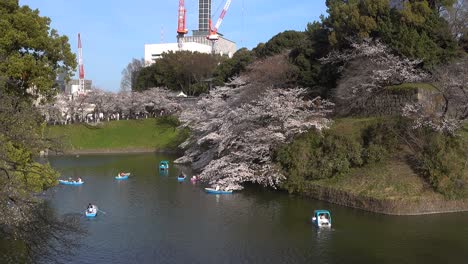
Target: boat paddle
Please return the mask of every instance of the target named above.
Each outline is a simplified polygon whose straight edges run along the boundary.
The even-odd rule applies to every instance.
[[[97,210],[101,212],[103,212],[101,213],[107,214],[107,213],[99,209]]]

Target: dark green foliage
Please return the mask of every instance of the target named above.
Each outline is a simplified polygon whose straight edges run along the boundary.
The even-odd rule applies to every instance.
[[[51,140],[44,137],[44,127],[43,118],[32,103],[35,98],[50,99],[57,93],[55,80],[58,73],[63,73],[69,77],[76,66],[75,56],[71,51],[67,36],[60,36],[57,31],[50,28],[50,18],[39,16],[39,11],[31,9],[27,6],[19,6],[19,0],[1,0],[0,5],[0,194],[0,240],[15,241],[21,247],[17,255],[25,255],[24,263],[35,262],[31,257],[35,254],[43,255],[54,245],[61,245],[61,253],[65,253],[70,241],[68,231],[72,231],[72,220],[61,221],[56,216],[45,214],[47,210],[43,209],[44,204],[36,195],[56,185],[59,174],[47,162],[38,162],[36,158],[41,150],[52,149],[57,146]],[[0,254],[0,262],[4,263],[5,255],[3,250]],[[23,257],[19,259],[13,258],[13,263],[22,263]]]
[[[56,77],[59,72],[65,73],[67,77],[71,76],[71,72],[76,68],[76,57],[71,51],[68,41],[68,37],[59,35],[56,30],[50,28],[51,18],[39,16],[39,10],[33,10],[26,6],[19,6],[18,0],[2,0],[0,3],[0,87],[2,91],[22,97],[36,97],[40,95],[49,99],[57,93],[55,81]],[[34,86],[34,92],[27,90]]]
[[[328,0],[327,4],[329,16],[322,23],[333,30],[329,32],[329,40],[331,45],[336,48],[345,48],[349,43],[349,39],[357,40],[365,38],[379,38],[400,54],[411,58],[422,59],[426,68],[432,68],[438,64],[446,62],[455,57],[458,48],[456,40],[452,35],[447,22],[440,15],[440,8],[451,4],[455,1],[405,1],[401,9],[390,9],[389,0],[354,0],[350,1],[336,0]]]
[[[137,74],[136,86],[131,88],[135,91],[141,91],[155,87],[166,87],[175,91],[183,91],[189,95],[197,95],[207,91],[217,65],[224,59],[220,57],[196,52],[181,51],[183,52],[175,52],[166,53],[153,64],[140,70]]]
[[[462,137],[446,135],[425,129],[419,129],[409,136],[415,139],[411,141],[411,145],[415,151],[414,156],[416,160],[416,165],[421,173],[435,190],[441,193],[445,196],[452,199],[466,197],[468,193],[468,169],[467,165],[468,155],[468,143]]]
[[[41,17],[38,10],[32,10],[27,6],[19,6],[18,1],[10,0],[0,1],[0,124],[0,187],[0,208],[12,202],[21,207],[24,200],[31,204],[33,200],[32,194],[54,186],[58,173],[47,164],[39,164],[33,157],[43,150],[53,147],[51,142],[43,137],[43,118],[32,103],[32,99],[41,96],[47,99],[56,94],[54,82],[57,74],[62,72],[69,76],[76,65],[75,56],[71,52],[67,37],[59,35],[56,30],[50,28],[50,19],[46,17]],[[4,218],[10,217],[4,208],[0,220],[0,227],[2,226]],[[14,206],[8,206],[9,210]]]
[[[297,83],[302,86],[311,88],[311,91],[316,95],[326,96],[331,89],[335,87],[338,76],[336,67],[329,65],[322,65],[319,60],[320,58],[325,57],[331,48],[328,39],[328,29],[326,29],[322,23],[316,22],[312,23],[309,23],[305,32],[306,40],[304,41],[289,54],[292,62],[296,68],[297,76]]]
[[[271,56],[282,53],[287,50],[291,50],[298,47],[303,44],[306,39],[306,36],[304,32],[289,30],[290,31],[285,31],[274,36],[265,44],[261,43],[255,48],[252,51],[257,58],[263,58]]]
[[[355,140],[333,133],[333,131],[328,131],[322,134],[315,130],[302,135],[291,144],[281,148],[276,152],[275,159],[281,166],[288,178],[282,186],[290,192],[300,191],[305,181],[324,179],[346,174],[352,166],[360,166],[364,163],[361,156],[362,150],[362,146]]]
[[[369,125],[362,133],[363,149],[364,149],[362,157],[366,165],[382,161],[390,157],[390,155],[396,151],[400,145],[399,138],[402,129],[400,120],[393,120],[382,121]]]
[[[327,97],[332,89],[336,87],[337,80],[340,76],[337,68],[343,65],[322,65],[318,59],[325,57],[332,50],[341,50],[349,48],[350,41],[359,41],[366,38],[373,38],[380,39],[398,54],[414,59],[421,59],[423,68],[430,69],[437,65],[452,60],[460,50],[447,22],[440,14],[441,7],[446,7],[453,4],[454,0],[442,1],[407,1],[399,9],[391,8],[389,0],[326,0],[328,17],[322,17],[320,22],[310,23],[304,33],[306,37],[290,54],[291,60],[296,68],[297,81],[299,85],[311,88],[312,94]],[[264,54],[268,44],[261,44],[253,51],[257,54]],[[457,41],[463,45],[463,39]]]
[[[180,126],[181,124],[178,118],[174,116],[169,115],[167,116],[158,117],[156,120],[156,123],[159,125],[166,125],[174,128]]]
[[[263,59],[288,51],[298,48],[305,43],[306,37],[305,33],[291,30],[289,31],[285,31],[274,36],[266,43],[260,43],[251,51],[245,48],[239,50],[234,54],[232,58],[224,61],[217,67],[215,74],[215,85],[221,85],[233,77],[241,73],[246,71],[248,66],[255,60]]]
[[[279,148],[275,154],[275,160],[280,166],[287,177],[282,187],[290,192],[300,192],[307,181],[311,181],[342,176],[346,177],[351,168],[366,166],[371,166],[380,162],[385,162],[392,158],[404,159],[411,163],[416,172],[423,177],[438,192],[449,198],[462,198],[468,196],[468,144],[465,137],[446,135],[423,128],[413,129],[409,120],[399,119],[376,119],[370,122],[350,122],[346,120],[338,121],[340,124],[320,133],[314,130],[300,136],[290,144]]]
[[[242,72],[246,71],[248,65],[252,63],[254,59],[252,52],[245,48],[241,48],[235,53],[232,58],[223,61],[216,69],[215,74],[214,74],[217,82],[214,84],[221,85],[226,82],[231,78],[238,75]]]
[[[336,127],[322,132],[323,133],[314,130],[300,136],[292,143],[281,148],[276,152],[275,159],[283,169],[288,178],[283,187],[290,192],[300,191],[303,186],[305,181],[310,181],[331,178],[346,175],[351,168],[379,162],[388,158],[390,154],[394,153],[398,146],[397,139],[397,133],[393,131],[395,127],[396,121],[386,122],[379,121],[369,123],[363,126],[361,125],[356,126],[358,130],[356,135],[348,134],[344,134],[341,126]]]

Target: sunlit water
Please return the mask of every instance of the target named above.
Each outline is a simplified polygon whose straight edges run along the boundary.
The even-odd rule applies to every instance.
[[[172,161],[175,157],[166,155],[144,154],[127,155],[107,155],[50,157],[50,163],[62,173],[63,178],[80,177],[86,182],[81,186],[58,186],[49,192],[51,206],[60,214],[78,213],[83,215],[82,223],[89,233],[79,241],[83,244],[74,250],[75,256],[62,256],[59,260],[69,263],[315,263],[468,263],[468,213],[408,217],[387,216],[361,211],[301,197],[250,187],[244,191],[230,195],[211,195],[204,193],[202,185],[191,183],[188,179],[182,183],[177,182],[177,175],[183,170],[190,175],[190,170],[172,165],[168,174],[160,174],[158,167],[159,161],[165,159]],[[312,225],[310,220],[313,209],[328,209],[332,212],[333,226],[331,230],[319,230]],[[83,212],[89,202],[96,204],[101,211],[95,219],[86,219]],[[129,180],[118,181],[113,178],[120,170],[133,173]]]

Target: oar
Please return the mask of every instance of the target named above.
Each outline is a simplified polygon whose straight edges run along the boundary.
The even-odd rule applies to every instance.
[[[107,213],[99,209],[97,210],[101,212],[103,212],[101,213],[107,214]]]

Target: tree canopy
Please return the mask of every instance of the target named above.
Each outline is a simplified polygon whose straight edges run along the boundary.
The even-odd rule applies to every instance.
[[[438,64],[447,62],[455,56],[457,48],[456,42],[450,31],[447,21],[440,14],[441,8],[450,6],[454,4],[455,0],[437,1],[416,0],[412,1],[400,1],[402,5],[392,7],[390,0],[353,0],[349,1],[337,0],[327,0],[327,4],[329,16],[323,19],[324,25],[330,29],[329,36],[329,42],[334,47],[340,48],[347,47],[350,39],[380,38],[393,49],[402,55],[412,58],[423,59],[425,68],[432,68]]]
[[[132,60],[122,72],[122,77],[120,87],[121,91],[126,92],[131,91],[135,87],[136,89],[137,83],[137,77],[138,73],[145,65],[144,59],[143,58],[138,60],[138,59],[133,58]]]
[[[33,10],[26,6],[19,6],[18,0],[2,0],[0,4],[0,124],[0,192],[0,238],[10,240],[19,240],[24,243],[28,254],[33,254],[37,250],[42,250],[46,247],[48,239],[59,238],[56,232],[60,232],[71,226],[67,223],[57,222],[55,217],[45,218],[41,217],[47,210],[34,195],[56,185],[58,174],[48,163],[39,163],[34,157],[38,155],[40,151],[51,147],[52,143],[43,137],[44,120],[33,103],[33,99],[49,99],[57,93],[55,81],[57,74],[61,72],[69,76],[72,70],[76,68],[75,56],[71,51],[67,36],[60,36],[57,31],[50,28],[50,18],[40,16],[39,10]],[[50,236],[43,233],[39,236],[34,230],[42,232],[52,232]],[[54,230],[57,224],[61,224],[61,228]],[[0,251],[0,257],[4,257]]]
[[[156,87],[166,87],[172,90],[183,91],[187,94],[192,95],[196,95],[208,91],[209,87],[208,83],[210,82],[216,68],[219,63],[223,60],[222,57],[195,52],[183,51],[178,52],[173,52],[165,53],[153,64],[138,71],[135,86],[131,88],[135,91],[141,91]]]
[[[76,57],[71,51],[68,41],[68,37],[59,35],[56,30],[50,28],[50,24],[51,20],[47,17],[41,17],[38,10],[33,10],[27,6],[19,6],[18,0],[5,0],[0,2],[0,84],[3,90],[6,92],[20,96],[37,96],[41,95],[49,98],[56,93],[56,87],[55,80],[58,73],[63,72],[70,76],[71,71],[76,68]]]

